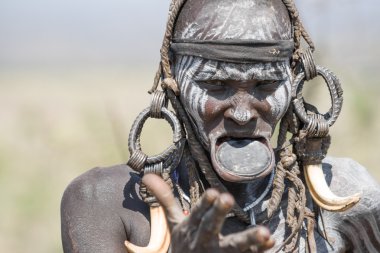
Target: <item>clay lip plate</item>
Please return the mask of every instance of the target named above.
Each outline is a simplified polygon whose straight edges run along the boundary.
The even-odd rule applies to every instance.
[[[270,168],[273,162],[273,151],[270,147],[269,141],[265,137],[249,138],[222,137],[217,139],[214,149],[211,154],[214,165],[219,173],[221,176],[226,173],[236,177],[251,178],[260,177],[266,175]]]

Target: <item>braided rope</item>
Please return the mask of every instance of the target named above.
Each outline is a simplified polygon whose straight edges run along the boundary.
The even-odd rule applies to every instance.
[[[301,138],[298,137],[299,133],[299,123],[294,115],[293,107],[291,105],[281,121],[280,126],[277,145],[280,160],[277,164],[276,169],[276,175],[271,198],[268,202],[267,217],[270,218],[279,207],[284,191],[286,179],[292,184],[288,188],[288,203],[287,210],[286,225],[290,232],[290,234],[284,241],[276,252],[280,252],[282,250],[285,252],[298,252],[298,243],[303,221],[307,219],[307,241],[310,252],[313,253],[315,248],[314,233],[315,215],[306,206],[306,188],[304,183],[300,178],[300,169],[297,162],[298,158],[289,147],[284,147],[286,140],[286,135],[288,131],[293,133],[293,142]],[[326,147],[328,147],[328,141],[326,141]]]
[[[292,252],[297,251],[297,243],[299,239],[300,232],[299,232],[303,222],[306,203],[306,199],[305,190],[303,194],[301,192],[301,188],[305,189],[302,181],[300,183],[299,175],[300,173],[298,165],[295,159],[293,161],[293,164],[290,166],[291,170],[287,172],[287,179],[292,182],[293,185],[289,188],[288,198],[287,217],[286,222],[291,231],[291,235],[287,238],[288,242],[285,249],[286,252]],[[289,161],[292,158],[288,157]]]
[[[268,203],[267,214],[269,220],[273,215],[276,210],[278,210],[279,206],[281,202],[282,198],[285,188],[285,184],[284,182],[285,178],[285,174],[286,174],[282,164],[280,160],[277,164],[276,168],[276,172],[273,184],[273,188],[272,192],[271,197]]]
[[[158,67],[158,70],[157,70],[155,75],[153,84],[152,88],[147,92],[150,94],[151,94],[156,90],[157,90],[159,83],[161,79],[162,73],[161,62]]]
[[[171,4],[171,7],[169,11],[169,16],[165,33],[161,50],[161,61],[163,72],[165,78],[172,78],[172,77],[169,58],[169,52],[172,35],[174,31],[174,25],[180,10],[185,2],[187,1],[185,0],[173,0]]]
[[[187,145],[184,151],[184,156],[185,164],[188,169],[189,173],[190,191],[191,206],[195,206],[195,205],[198,201],[199,200],[201,195],[204,191],[204,187],[199,177],[196,166],[193,159],[192,159],[190,151],[188,146]],[[202,190],[199,188],[202,187]]]
[[[298,242],[300,233],[299,232],[302,226],[303,221],[305,217],[306,197],[306,193],[304,184],[299,177],[299,172],[298,165],[296,162],[293,167],[290,171],[286,171],[286,177],[292,184],[291,188],[289,189],[289,193],[293,187],[296,192],[296,194],[289,199],[287,211],[288,215],[290,214],[291,219],[287,217],[287,223],[288,227],[291,231],[291,234],[288,236],[277,250],[276,252],[280,252],[285,246],[284,252],[294,252]],[[299,215],[296,218],[296,212]],[[295,210],[293,211],[289,209]]]
[[[159,82],[162,77],[167,78],[172,78],[169,53],[171,41],[174,30],[175,22],[180,11],[186,0],[172,0],[169,9],[168,19],[160,53],[161,59],[158,69],[155,76],[152,88],[147,93],[153,93],[157,89]]]
[[[311,253],[315,253],[317,252],[316,247],[316,243],[314,235],[314,228],[316,223],[315,216],[314,212],[313,212],[308,208],[306,208],[305,211],[305,215],[307,222],[307,240],[309,251]]]
[[[290,16],[292,24],[293,24],[293,37],[295,45],[295,50],[292,59],[292,66],[294,67],[296,63],[300,60],[302,54],[301,45],[301,39],[303,38],[309,46],[312,52],[315,50],[315,46],[310,36],[304,27],[304,26],[300,18],[299,13],[296,6],[294,2],[294,0],[282,0],[282,1],[286,7]]]

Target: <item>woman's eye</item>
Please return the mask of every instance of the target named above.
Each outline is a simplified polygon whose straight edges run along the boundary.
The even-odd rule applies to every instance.
[[[219,86],[223,86],[224,85],[222,81],[218,80],[209,80],[204,82],[209,85]]]
[[[220,90],[224,89],[225,86],[223,82],[218,80],[206,80],[208,81],[203,81],[199,82],[201,87],[202,87],[208,90]]]
[[[265,80],[267,81],[262,81],[258,83],[256,87],[261,90],[264,91],[269,92],[273,92],[278,88],[281,83],[281,81],[275,80]]]

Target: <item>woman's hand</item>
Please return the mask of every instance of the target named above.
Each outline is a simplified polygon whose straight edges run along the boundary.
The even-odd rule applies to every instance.
[[[234,200],[231,194],[225,193],[220,193],[213,189],[207,190],[202,197],[197,206],[195,206],[189,216],[185,216],[181,208],[177,203],[169,186],[159,177],[153,174],[148,174],[143,177],[143,182],[151,191],[156,197],[165,210],[171,233],[171,252],[176,253],[231,253],[235,252],[254,253],[262,252],[274,246],[274,241],[271,237],[268,229],[264,227],[257,227],[248,229],[244,231],[224,236],[220,234],[225,219],[234,204]]]

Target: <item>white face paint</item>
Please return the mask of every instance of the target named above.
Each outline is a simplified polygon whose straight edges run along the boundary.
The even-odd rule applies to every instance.
[[[205,133],[202,117],[200,116],[204,114],[205,107],[205,103],[208,97],[206,91],[200,88],[197,83],[192,79],[197,69],[201,67],[203,61],[201,58],[189,57],[180,57],[175,65],[175,75],[180,87],[181,96],[181,100],[185,107],[186,111],[190,117],[192,123],[197,132],[200,137],[200,139],[204,145],[207,143],[207,137]]]
[[[210,139],[213,134],[220,135],[214,131],[227,131],[216,127],[221,119],[212,119],[216,122],[211,122],[210,115],[219,114],[226,114],[225,111],[232,107],[232,112],[234,120],[240,125],[244,125],[253,120],[263,122],[265,133],[260,133],[258,128],[255,134],[264,136],[270,138],[275,126],[287,110],[291,97],[291,74],[289,64],[284,62],[274,63],[237,64],[213,61],[190,56],[180,56],[176,58],[175,69],[175,76],[179,84],[181,93],[180,98],[199,136],[202,143],[206,149],[210,150]],[[275,87],[267,91],[265,85],[260,89],[247,89],[247,92],[239,92],[243,95],[236,96],[236,89],[223,88],[223,82],[232,80],[243,83],[254,80],[258,82],[276,82]],[[251,100],[257,100],[266,103],[270,109],[265,115],[260,114],[258,118],[252,119],[253,115],[252,109],[253,105],[248,107],[242,103],[247,95]],[[206,109],[208,103],[213,106]],[[232,104],[226,107],[226,103]]]

